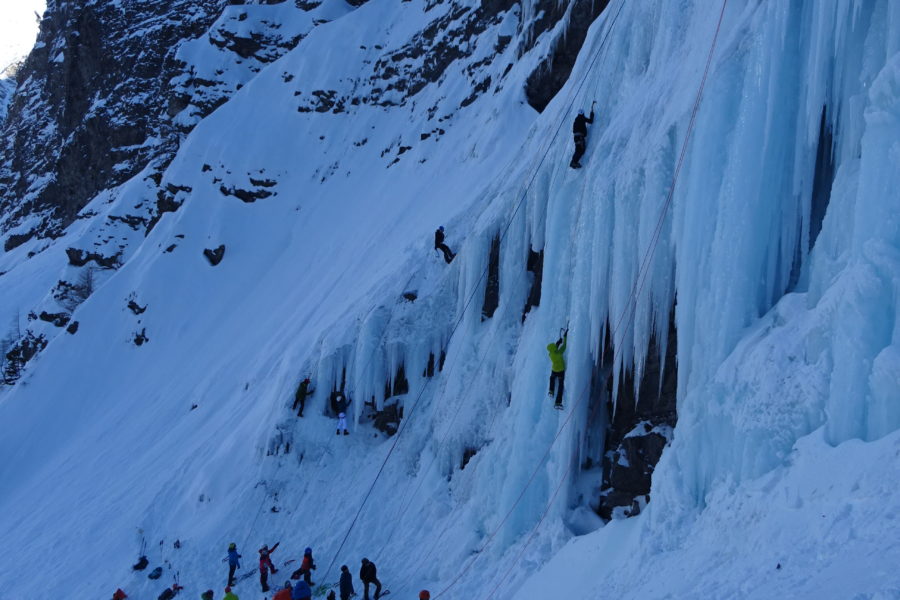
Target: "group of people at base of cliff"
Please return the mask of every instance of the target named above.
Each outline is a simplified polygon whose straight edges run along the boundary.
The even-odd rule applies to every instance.
[[[282,587],[275,592],[271,600],[311,600],[313,593],[312,571],[317,569],[313,556],[312,548],[306,547],[300,567],[294,571]],[[370,586],[373,590],[372,600],[377,600],[391,592],[382,590],[382,585],[377,576],[377,566],[366,558],[362,557],[359,578],[363,585],[363,600],[370,600]],[[239,582],[235,578],[235,572],[241,568],[240,561],[242,557],[234,542],[228,545],[227,557],[223,560],[228,562],[228,579],[221,600],[240,600],[232,588]],[[261,592],[269,592],[268,578],[270,571],[273,575],[278,572],[272,560],[272,555],[278,548],[280,541],[271,547],[264,545],[259,550],[259,573]],[[348,600],[357,594],[349,568],[342,564],[339,582],[336,586],[341,600]],[[176,582],[171,588],[167,588],[157,600],[171,600],[184,588]],[[215,600],[215,592],[211,588],[200,595],[201,600]],[[113,594],[113,600],[125,600],[129,596],[120,588]],[[430,600],[430,593],[423,589],[419,594],[419,600]],[[333,589],[328,592],[327,600],[337,600],[337,595]]]

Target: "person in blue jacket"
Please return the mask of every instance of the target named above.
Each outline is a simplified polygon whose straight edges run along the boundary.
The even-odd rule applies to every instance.
[[[240,567],[239,560],[242,556],[237,552],[236,543],[229,543],[227,560],[229,565],[228,586],[235,585],[234,576],[235,570]]]
[[[295,585],[292,591],[291,596],[292,600],[310,600],[312,595],[311,587],[301,578]]]

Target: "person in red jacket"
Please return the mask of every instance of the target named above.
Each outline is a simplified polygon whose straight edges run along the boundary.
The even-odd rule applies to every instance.
[[[311,581],[311,571],[317,569],[312,555],[312,549],[308,546],[304,552],[304,556],[301,565],[300,570],[306,583],[311,586],[314,585]]]
[[[273,598],[273,600],[291,600],[291,596],[292,588],[290,581],[287,581],[282,589],[277,592]]]
[[[260,557],[259,564],[260,582],[263,592],[267,592],[270,589],[267,582],[269,569],[274,574],[277,570],[271,560],[270,556],[277,548],[280,542],[276,543],[271,549],[265,544],[259,551]]]

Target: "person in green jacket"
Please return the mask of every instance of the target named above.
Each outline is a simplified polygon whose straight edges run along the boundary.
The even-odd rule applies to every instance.
[[[547,349],[551,363],[551,371],[548,395],[553,398],[555,388],[556,390],[556,399],[554,407],[560,410],[563,406],[562,402],[564,390],[564,386],[565,370],[566,366],[564,356],[567,340],[567,330],[565,330],[561,338],[555,342],[547,345]]]
[[[298,417],[302,417],[306,399],[306,397],[314,393],[314,390],[309,390],[310,380],[307,376],[299,385],[295,395],[295,400],[293,406],[293,410],[297,410],[299,405]]]

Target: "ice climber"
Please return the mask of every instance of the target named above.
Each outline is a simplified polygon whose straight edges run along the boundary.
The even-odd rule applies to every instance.
[[[342,431],[344,435],[349,435],[346,419],[346,410],[350,402],[345,396],[342,391],[338,390],[332,393],[331,404],[332,411],[336,414],[338,419],[337,424],[336,435],[341,435]]]
[[[114,593],[112,600],[124,600],[128,597],[126,593],[120,588],[117,588],[117,589]]]
[[[554,394],[554,386],[556,389],[556,399],[554,407],[558,409],[562,409],[563,405],[564,382],[566,366],[564,356],[567,340],[567,329],[560,338],[554,343],[549,344],[546,346],[551,362],[551,371],[548,395],[552,397]]]
[[[593,103],[589,119],[584,114],[584,110],[580,110],[573,123],[573,133],[575,148],[569,167],[577,169],[581,167],[580,160],[585,152],[586,148],[587,124],[592,124],[594,118]]]
[[[310,380],[307,376],[301,382],[299,385],[295,395],[295,400],[293,404],[292,410],[298,410],[297,416],[302,418],[305,405],[306,397],[314,393],[314,390],[309,390]]]
[[[366,558],[363,558],[361,568],[359,573],[359,577],[364,586],[364,600],[369,600],[369,585],[371,584],[375,585],[374,600],[378,600],[381,594],[382,584],[377,578],[377,569],[375,564]]]
[[[274,595],[273,600],[291,600],[292,587],[290,581],[286,581],[283,588]]]
[[[311,579],[311,571],[317,569],[312,555],[312,549],[308,546],[304,551],[304,557],[303,557],[300,569],[305,582],[310,586],[314,585]]]
[[[339,587],[341,600],[348,600],[351,596],[355,595],[355,591],[353,587],[352,576],[347,565],[341,565],[341,573],[339,583]]]
[[[231,587],[230,586],[226,586],[225,590],[225,595],[222,600],[239,600],[239,597],[231,591]]]
[[[234,585],[234,574],[236,569],[241,567],[240,566],[239,560],[242,556],[237,552],[236,543],[229,543],[227,559],[229,566],[228,586]]]
[[[297,582],[293,588],[291,596],[291,600],[310,600],[312,595],[311,587],[302,579]]]
[[[445,238],[444,227],[440,226],[435,232],[434,249],[442,251],[445,260],[449,265],[455,257],[455,255],[444,242]]]
[[[271,560],[271,555],[277,548],[280,542],[276,543],[271,549],[265,544],[259,551],[260,556],[259,565],[260,582],[263,593],[269,591],[269,587],[267,582],[269,570],[274,574],[278,572]]]

